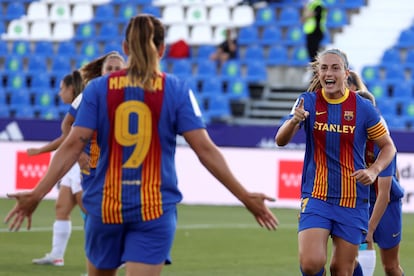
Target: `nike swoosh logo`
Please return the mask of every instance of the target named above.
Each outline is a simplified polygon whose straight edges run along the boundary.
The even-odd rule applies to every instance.
[[[400,235],[400,232],[396,233],[393,233],[392,236],[394,238]]]
[[[316,115],[321,115],[326,113],[326,111],[324,111],[318,112],[317,110]]]

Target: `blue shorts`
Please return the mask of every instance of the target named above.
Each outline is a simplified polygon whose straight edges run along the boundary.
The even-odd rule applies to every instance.
[[[301,203],[301,210],[299,218],[299,225],[298,230],[299,232],[306,229],[315,228],[329,229],[331,235],[333,235],[353,244],[357,245],[364,241],[368,227],[368,216],[369,218],[368,208],[364,209],[360,209],[343,207],[326,202],[325,201],[313,198],[304,198]]]
[[[389,249],[394,247],[399,244],[401,240],[402,230],[402,205],[401,201],[391,201],[388,205],[375,231],[373,236],[374,242],[378,244],[381,249]],[[370,207],[370,213],[371,215],[374,205],[373,207],[373,203]]]
[[[172,206],[159,218],[151,221],[117,224],[103,224],[100,217],[88,215],[85,224],[85,251],[88,259],[97,269],[115,269],[125,262],[137,262],[154,265],[171,262],[169,254],[172,246],[176,228],[177,215],[176,214],[176,206]]]

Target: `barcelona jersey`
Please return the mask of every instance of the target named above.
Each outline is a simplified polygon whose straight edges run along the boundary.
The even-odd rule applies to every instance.
[[[182,197],[177,185],[177,178],[175,166],[175,158],[176,136],[185,132],[205,127],[199,107],[195,98],[187,83],[170,74],[163,74],[154,78],[153,83],[154,91],[147,91],[130,81],[125,70],[92,80],[84,90],[83,97],[74,125],[95,130],[97,142],[100,149],[100,154],[95,176],[84,191],[83,200],[84,205],[89,214],[102,217],[103,223],[120,223],[145,221],[159,218],[165,210],[181,201]]]
[[[308,118],[304,121],[302,126],[306,133],[306,148],[302,178],[301,195],[303,199],[311,197],[344,207],[355,208],[368,208],[369,187],[357,182],[351,174],[357,170],[365,168],[365,146],[367,138],[375,140],[387,134],[387,130],[380,120],[380,115],[373,105],[367,100],[347,89],[342,97],[338,99],[330,99],[325,96],[322,90],[302,93],[297,101],[298,104],[300,98],[304,98],[304,109],[309,112]]]

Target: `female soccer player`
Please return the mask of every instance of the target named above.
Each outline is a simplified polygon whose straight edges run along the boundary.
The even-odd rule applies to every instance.
[[[302,93],[293,107],[290,117],[279,129],[275,137],[276,145],[285,146],[302,126],[306,133],[306,146],[301,189],[301,207],[298,236],[300,268],[303,275],[325,275],[325,265],[327,261],[327,242],[330,235],[332,239],[333,249],[330,270],[332,275],[352,275],[359,244],[364,240],[368,227],[368,218],[369,184],[373,183],[377,176],[391,161],[395,153],[395,147],[385,127],[380,120],[380,116],[371,103],[350,92],[344,83],[350,71],[346,54],[337,49],[328,49],[318,55],[316,61],[319,90]],[[365,167],[364,156],[365,142],[369,137],[379,146],[381,153],[369,169]]]
[[[141,14],[131,18],[127,26],[123,48],[128,57],[127,69],[91,81],[85,89],[79,112],[71,132],[54,156],[46,174],[33,191],[9,195],[17,199],[17,203],[6,218],[6,223],[11,221],[10,229],[17,230],[27,216],[29,228],[32,214],[38,204],[56,180],[60,178],[76,161],[95,130],[101,152],[93,182],[84,189],[83,203],[88,214],[85,224],[85,249],[89,262],[88,275],[115,275],[119,265],[125,261],[126,275],[160,275],[165,260],[172,246],[176,225],[176,207],[182,197],[177,185],[177,178],[174,159],[177,134],[183,135],[202,163],[225,187],[239,199],[254,216],[260,226],[275,230],[279,221],[264,203],[271,198],[261,193],[249,193],[234,176],[220,151],[210,138],[205,128],[197,102],[188,84],[174,76],[159,71],[159,61],[165,50],[164,36],[165,32],[162,22],[152,15]]]

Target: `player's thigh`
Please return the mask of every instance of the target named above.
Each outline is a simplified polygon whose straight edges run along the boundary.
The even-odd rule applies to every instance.
[[[154,265],[150,265],[142,263],[128,262],[127,262],[125,266],[126,271],[126,275],[130,275],[149,276],[154,276],[161,275],[162,267],[163,269],[164,264]]]
[[[304,230],[303,230],[298,233],[299,259],[301,263],[316,263],[322,265],[326,264],[327,258],[327,244],[329,236],[329,230],[322,228],[309,228]]]
[[[75,205],[76,205],[76,201],[70,187],[65,186],[61,186],[59,190],[58,196],[56,202],[56,214],[57,218],[62,219],[67,219]]]

